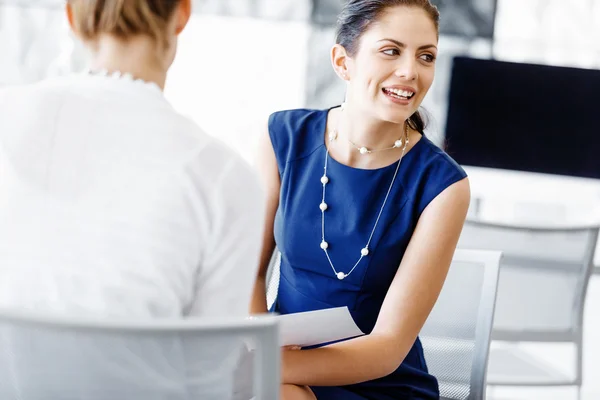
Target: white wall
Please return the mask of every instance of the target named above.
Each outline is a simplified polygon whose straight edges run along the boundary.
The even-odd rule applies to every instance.
[[[275,110],[301,107],[304,102],[306,43],[309,31],[305,24],[297,23],[268,22],[250,19],[202,16],[194,16],[180,40],[179,54],[169,75],[166,96],[177,109],[191,117],[208,132],[219,137],[242,154],[246,159],[251,160],[257,135],[265,128],[268,115]]]
[[[275,110],[302,106],[305,100],[307,47],[310,28],[301,22],[279,22],[241,18],[195,15],[181,38],[180,52],[169,78],[166,95],[176,108],[189,115],[210,133],[223,139],[250,161],[253,157],[253,146],[268,114]],[[449,56],[461,52],[484,58],[493,54],[499,59],[600,69],[600,0],[499,0],[494,47],[484,40],[468,41],[442,36],[439,69],[444,70],[443,53]],[[85,54],[80,45],[73,41],[60,8],[6,6],[0,1],[0,85],[36,81],[46,76],[85,69]],[[584,180],[550,180],[529,174],[491,173],[473,170],[472,175],[474,193],[479,194],[491,193],[495,196],[537,198],[541,201],[563,204],[600,204],[600,193],[597,183]],[[445,82],[449,78],[440,73],[425,105],[432,113],[439,132],[434,132],[434,139],[443,137]],[[32,0],[28,4],[41,4]]]

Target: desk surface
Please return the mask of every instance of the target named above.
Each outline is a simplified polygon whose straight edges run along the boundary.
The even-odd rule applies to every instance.
[[[486,220],[519,223],[525,223],[555,226],[600,224],[600,180],[501,170],[464,166],[470,178],[473,205],[477,204],[477,216]],[[594,257],[595,273],[600,273],[600,239]]]

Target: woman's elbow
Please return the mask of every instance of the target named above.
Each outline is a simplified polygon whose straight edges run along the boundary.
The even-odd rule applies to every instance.
[[[380,376],[377,378],[382,378],[391,374],[399,368],[403,361],[404,357],[395,357],[388,354],[381,366]]]
[[[383,357],[377,357],[372,365],[365,367],[359,378],[356,383],[362,383],[362,382],[374,380],[386,377],[396,371],[401,364],[401,361],[397,361],[397,359],[393,359],[386,353]]]
[[[376,368],[373,368],[373,372],[377,375],[374,379],[382,378],[391,374],[397,370],[403,362],[408,352],[397,348],[398,346],[397,339],[394,340],[386,340],[382,346],[382,349],[379,357],[377,357],[378,360]]]

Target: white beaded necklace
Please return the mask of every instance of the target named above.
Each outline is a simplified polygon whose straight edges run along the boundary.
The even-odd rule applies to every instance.
[[[329,244],[325,238],[325,213],[329,206],[325,201],[326,187],[330,180],[327,174],[327,170],[329,154],[329,146],[326,146],[327,150],[325,156],[324,169],[324,173],[320,180],[323,187],[322,197],[322,201],[319,206],[322,218],[322,240],[320,246],[324,252],[331,267],[334,273],[339,280],[343,280],[351,274],[364,257],[368,256],[369,252],[369,246],[379,221],[396,178],[402,160],[409,142],[408,137],[408,124],[406,121],[404,129],[405,137],[401,156],[398,162],[391,182],[371,233],[365,246],[360,251],[360,257],[348,273],[337,271],[333,264],[328,252]],[[329,135],[329,142],[333,142],[337,137],[337,127]],[[401,142],[399,145],[393,148],[402,146]],[[399,139],[394,145],[398,144]]]
[[[403,143],[402,139],[399,139],[394,142],[393,146],[385,147],[387,148],[377,149],[372,149],[362,146],[360,146],[355,143],[351,140],[347,139],[350,144],[362,155],[370,154],[372,153],[384,151],[391,150],[402,147]]]

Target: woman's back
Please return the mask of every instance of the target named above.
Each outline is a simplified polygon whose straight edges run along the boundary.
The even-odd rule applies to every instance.
[[[0,307],[16,307],[107,316],[166,317],[189,315],[246,314],[257,264],[262,222],[262,196],[252,173],[241,159],[174,111],[164,98],[158,86],[122,77],[81,75],[0,91]]]

